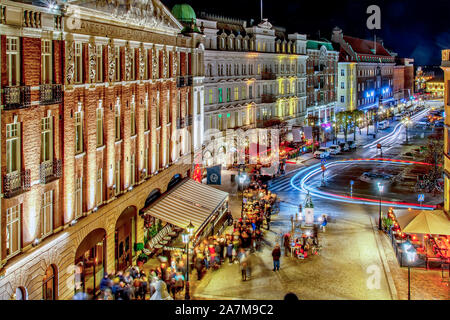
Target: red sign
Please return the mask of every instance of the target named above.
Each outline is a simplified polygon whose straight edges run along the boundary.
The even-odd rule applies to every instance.
[[[382,148],[381,144],[377,144],[377,148],[380,149]]]
[[[322,170],[323,171],[327,170],[326,169],[325,165],[323,165],[321,166]]]

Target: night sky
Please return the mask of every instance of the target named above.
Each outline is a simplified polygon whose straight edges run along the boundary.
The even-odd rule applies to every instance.
[[[336,0],[328,1],[306,0],[264,0],[264,18],[268,18],[272,24],[287,28],[288,32],[296,32],[308,34],[308,38],[317,39],[320,31],[320,36],[330,39],[332,28],[336,26],[340,27],[346,35],[370,39],[374,38],[374,30],[367,29],[366,21],[369,16],[366,12],[368,5],[377,4],[381,10],[381,30],[375,30],[377,36],[382,38],[386,47],[390,50],[398,53],[399,57],[410,57],[415,59],[415,65],[439,65],[441,60],[441,49],[450,48],[450,2],[446,0],[395,0],[389,1],[367,0]],[[260,0],[161,0],[170,10],[176,3],[189,3],[197,13],[203,11],[248,20],[252,18],[259,22],[260,19]]]

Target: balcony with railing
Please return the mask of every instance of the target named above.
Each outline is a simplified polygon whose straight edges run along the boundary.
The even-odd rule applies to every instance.
[[[3,101],[5,110],[11,110],[25,108],[29,107],[31,105],[31,101],[30,86],[5,86],[3,89]]]
[[[54,159],[56,160],[44,162],[40,164],[40,180],[41,184],[46,184],[62,177],[62,160],[58,159]]]
[[[10,198],[30,190],[31,188],[30,170],[28,169],[23,171],[18,171],[10,173],[4,175],[3,180],[3,190],[5,198]]]
[[[41,105],[45,105],[60,104],[62,101],[62,86],[59,84],[43,84],[45,85],[40,85],[39,89],[40,91],[40,103]]]
[[[188,86],[192,86],[193,80],[192,76],[178,76],[177,79],[177,87],[179,88]]]

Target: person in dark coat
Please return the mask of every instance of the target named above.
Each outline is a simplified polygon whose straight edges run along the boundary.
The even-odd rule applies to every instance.
[[[290,238],[288,234],[285,234],[284,237],[284,241],[283,239],[284,245],[284,250],[285,256],[289,256],[288,255],[290,248]]]
[[[267,231],[268,230],[270,230],[270,223],[271,219],[270,214],[269,212],[266,216]]]
[[[273,262],[273,267],[274,265],[273,271],[279,271],[280,267],[280,263],[281,251],[279,244],[276,244],[276,245],[272,252]]]

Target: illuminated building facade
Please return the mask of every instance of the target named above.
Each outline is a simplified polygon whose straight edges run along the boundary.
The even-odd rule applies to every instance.
[[[394,99],[396,104],[410,100],[410,98],[414,93],[414,60],[407,58],[396,58],[396,65],[394,66],[393,85],[393,89]]]
[[[351,109],[353,101],[356,99],[356,108],[365,111],[369,110],[374,111],[383,105],[384,107],[394,103],[393,92],[393,78],[395,61],[395,57],[388,52],[380,41],[371,41],[352,37],[344,35],[341,29],[337,28],[333,28],[332,40],[339,48],[339,62],[344,62],[351,63],[356,65],[356,90],[351,90],[353,95],[351,99],[345,100],[345,95],[339,94],[339,107],[346,105],[346,109]],[[349,82],[348,77],[352,77],[354,73],[342,73],[338,71],[338,87],[342,87],[342,82]],[[343,95],[344,101],[340,102]],[[354,85],[354,79],[350,82]]]
[[[330,123],[335,120],[335,114],[337,91],[337,76],[339,52],[334,50],[332,43],[324,39],[319,40],[307,40],[307,53],[308,57],[307,64],[307,114],[312,114],[317,117],[319,124],[323,124]]]
[[[425,91],[431,98],[443,98],[444,96],[444,78],[442,77],[436,76],[426,81],[425,86],[426,84]]]
[[[2,189],[0,231],[0,299],[69,299],[78,291],[95,293],[104,272],[113,272],[124,269],[137,259],[136,243],[143,243],[144,223],[138,212],[145,207],[149,194],[155,190],[162,194],[177,181],[191,174],[192,152],[201,148],[203,129],[202,115],[203,111],[203,38],[200,34],[181,35],[183,27],[159,0],[143,0],[139,9],[131,5],[114,4],[103,1],[71,1],[60,7],[41,7],[14,1],[3,1],[0,8],[2,109],[1,114],[1,159]]]
[[[357,109],[357,62],[338,62],[338,77],[337,94],[336,111],[338,112],[347,110],[352,111]]]
[[[450,49],[445,49],[447,50],[442,50],[442,57],[441,68],[444,72],[444,89],[445,87],[443,98],[444,98],[445,118],[444,142],[444,210],[448,217],[450,217]]]
[[[301,124],[306,113],[306,36],[299,34],[286,34],[284,29],[272,26],[265,18],[260,24],[249,25],[243,20],[218,16],[202,13],[197,16],[193,13],[191,19],[195,19],[197,28],[205,34],[205,49],[204,68],[205,72],[204,91],[204,117],[205,141],[218,136],[230,129],[243,129],[262,128],[270,125],[271,121],[278,120],[290,125]],[[219,150],[212,150],[212,153],[225,152],[224,147]],[[211,165],[214,161],[209,161],[206,165]]]

